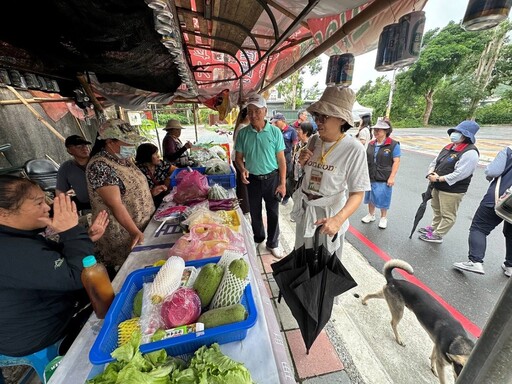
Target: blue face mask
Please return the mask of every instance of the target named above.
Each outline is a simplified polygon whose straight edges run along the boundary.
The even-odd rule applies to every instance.
[[[136,150],[135,146],[122,146],[121,144],[120,148],[120,152],[117,154],[116,154],[118,158],[123,159],[127,159],[135,156],[136,154]]]
[[[456,131],[450,134],[450,138],[451,142],[456,143],[462,142],[463,136],[460,132]]]

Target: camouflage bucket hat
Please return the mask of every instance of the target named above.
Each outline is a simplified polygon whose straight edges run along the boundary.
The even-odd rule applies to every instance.
[[[116,139],[124,142],[128,144],[135,145],[145,140],[145,138],[137,133],[136,129],[127,122],[120,119],[110,119],[100,125],[99,132],[100,139],[104,140],[109,139]]]

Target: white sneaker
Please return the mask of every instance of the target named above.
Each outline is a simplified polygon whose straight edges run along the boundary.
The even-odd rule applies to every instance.
[[[470,260],[467,261],[454,263],[453,266],[455,268],[463,271],[467,271],[479,274],[485,274],[484,267],[483,269],[483,264],[478,262],[473,262]]]
[[[508,277],[512,277],[512,267],[507,267],[504,262],[502,265],[502,270],[503,268],[504,274]]]
[[[375,215],[374,215],[369,214],[369,213],[360,220],[364,223],[368,223],[372,222],[376,220],[375,217]]]
[[[281,249],[279,247],[273,248],[271,248],[267,246],[266,249],[271,252],[272,255],[277,258],[280,259],[283,257],[283,253]]]
[[[382,217],[379,221],[378,227],[382,229],[386,229],[387,227],[387,219],[386,217]]]

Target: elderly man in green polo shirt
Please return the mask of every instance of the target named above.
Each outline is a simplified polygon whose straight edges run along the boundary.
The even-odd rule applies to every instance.
[[[280,129],[270,124],[265,118],[267,111],[265,98],[255,93],[248,94],[247,107],[250,124],[239,131],[235,146],[235,161],[241,173],[242,182],[247,185],[249,200],[252,227],[254,235],[254,240],[258,245],[266,239],[266,248],[276,257],[280,259],[283,255],[279,245],[279,203],[286,194],[286,162],[284,154],[285,144]],[[267,235],[266,237],[262,216],[262,199],[265,203],[267,218]]]

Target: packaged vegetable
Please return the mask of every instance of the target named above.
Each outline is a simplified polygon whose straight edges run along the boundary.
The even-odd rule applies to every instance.
[[[189,324],[195,323],[201,313],[201,301],[195,290],[191,288],[180,288],[164,299],[161,309],[161,315],[166,328],[169,329]]]

